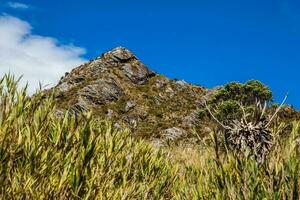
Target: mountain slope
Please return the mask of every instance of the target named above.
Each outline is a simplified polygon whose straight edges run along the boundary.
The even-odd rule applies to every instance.
[[[58,92],[56,97],[58,104],[58,108],[60,111],[68,109],[75,114],[92,110],[95,115],[105,118],[109,118],[116,122],[115,127],[129,127],[137,137],[148,138],[162,138],[174,140],[182,138],[190,131],[193,126],[197,125],[197,114],[195,113],[198,103],[204,95],[209,93],[210,91],[202,87],[189,84],[183,81],[171,80],[150,70],[135,56],[128,50],[122,47],[118,47],[89,62],[82,65],[65,74],[55,88]]]

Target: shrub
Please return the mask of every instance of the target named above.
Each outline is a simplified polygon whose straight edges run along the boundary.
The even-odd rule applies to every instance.
[[[223,121],[227,121],[235,119],[240,117],[242,113],[241,114],[241,109],[237,102],[237,101],[232,100],[229,100],[221,102],[216,106],[216,115],[218,118],[219,119]]]
[[[246,111],[252,112],[250,111],[253,110],[253,106],[255,106],[257,102],[264,102],[271,103],[273,98],[272,93],[268,87],[264,85],[260,82],[256,80],[251,80],[243,84],[236,82],[232,82],[227,84],[222,88],[214,94],[211,97],[207,103],[209,107],[215,110],[215,114],[217,118],[221,121],[225,123],[228,121],[241,118],[242,111],[240,105],[244,106]]]
[[[272,94],[271,90],[260,82],[256,80],[251,80],[243,84],[236,82],[232,82],[227,84],[220,90],[215,94],[213,96],[210,101],[211,104],[215,104],[219,102],[226,101],[230,100],[237,101],[244,105],[251,105],[256,103],[256,101],[260,101],[263,102],[267,101],[268,102],[272,101]]]
[[[260,81],[255,80],[251,80],[247,82],[246,83],[243,88],[244,97],[243,98],[243,103],[246,105],[250,105],[254,103],[255,103],[255,101],[265,102],[269,102],[273,100],[273,96],[271,91],[267,86],[263,85]]]

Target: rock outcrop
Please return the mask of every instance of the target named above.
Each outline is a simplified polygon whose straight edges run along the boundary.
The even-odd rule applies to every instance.
[[[127,127],[131,129],[133,134],[139,137],[148,138],[166,138],[172,140],[176,140],[186,136],[192,128],[198,123],[196,114],[197,104],[209,90],[199,86],[192,85],[184,81],[171,80],[164,76],[156,73],[151,70],[140,61],[135,55],[125,48],[118,47],[89,62],[82,65],[65,74],[55,88],[57,92],[56,100],[59,102],[58,107],[59,111],[70,110],[75,114],[79,114],[83,112],[91,111],[100,117],[112,119],[118,128]]]

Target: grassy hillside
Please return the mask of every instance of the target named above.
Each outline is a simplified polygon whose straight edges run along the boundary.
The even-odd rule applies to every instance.
[[[56,106],[52,97],[45,98],[39,92],[30,98],[26,95],[26,89],[18,90],[16,84],[12,77],[6,76],[0,83],[0,198],[5,199],[299,199],[300,186],[299,177],[300,158],[299,153],[299,130],[300,122],[295,121],[291,132],[283,138],[281,134],[285,128],[285,124],[278,124],[271,129],[275,142],[266,162],[260,165],[247,153],[242,156],[227,150],[222,134],[213,133],[208,137],[201,140],[201,145],[192,148],[173,146],[156,149],[145,141],[132,138],[130,132],[115,130],[111,127],[113,122],[105,121],[94,118],[92,113],[75,117],[66,113],[59,117],[55,113]]]

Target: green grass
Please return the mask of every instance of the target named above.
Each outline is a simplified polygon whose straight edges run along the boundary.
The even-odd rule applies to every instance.
[[[134,139],[128,131],[117,131],[112,128],[112,122],[100,120],[93,117],[92,113],[77,117],[71,116],[67,113],[58,118],[55,114],[55,104],[52,97],[45,98],[40,92],[29,98],[26,94],[26,89],[21,90],[17,89],[17,84],[11,76],[5,76],[0,83],[0,199],[7,199],[299,199],[300,186],[299,179],[299,166],[300,161],[299,150],[299,130],[300,122],[294,122],[291,134],[285,138],[280,137],[283,125],[274,128],[273,133],[276,141],[268,160],[263,165],[259,165],[249,156],[240,157],[225,149],[222,140],[222,135],[218,136],[220,143],[212,143],[191,149],[176,147],[169,147],[159,150],[155,149],[146,141]]]

